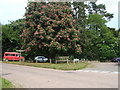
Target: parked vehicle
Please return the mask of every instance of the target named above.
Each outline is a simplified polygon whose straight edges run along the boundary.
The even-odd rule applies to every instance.
[[[114,62],[120,62],[120,58],[115,58],[111,61]]]
[[[38,60],[36,61],[40,62],[45,62],[49,59],[44,57],[44,56],[39,56],[35,57],[35,60],[34,61]]]
[[[14,52],[5,52],[4,55],[3,59],[4,61],[13,60],[17,61],[22,60],[26,59],[25,58],[21,56],[20,57],[20,53]]]

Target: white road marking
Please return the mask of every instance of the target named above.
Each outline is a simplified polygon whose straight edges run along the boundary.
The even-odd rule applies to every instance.
[[[93,70],[78,70],[74,71],[63,71],[66,72],[88,72],[101,73],[107,73],[116,74],[120,73],[120,72],[109,71],[105,71]]]

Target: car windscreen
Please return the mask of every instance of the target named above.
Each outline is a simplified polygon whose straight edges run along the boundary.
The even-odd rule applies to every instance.
[[[44,59],[46,57],[38,57],[38,59]]]

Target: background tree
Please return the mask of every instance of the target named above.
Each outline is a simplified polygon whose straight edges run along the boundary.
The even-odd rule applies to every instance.
[[[119,43],[120,39],[120,29],[112,28],[110,28],[108,27],[113,34],[114,39],[115,37],[114,45],[114,49],[117,54],[117,58],[118,57],[120,56],[120,50],[119,45],[120,47],[120,41]]]
[[[20,34],[22,30],[24,27],[24,20],[22,19],[18,19],[20,20],[12,21],[11,20],[10,24],[2,25],[2,47],[3,45],[2,49],[3,53],[7,51],[16,51],[16,49],[20,49],[21,44],[20,41]]]
[[[93,60],[101,60],[110,59],[116,57],[117,57],[117,51],[118,51],[116,47],[117,45],[117,37],[116,39],[114,35],[116,32],[112,32],[105,24],[113,18],[113,14],[108,13],[106,10],[106,9],[105,5],[101,4],[97,5],[96,2],[91,2],[88,4],[87,4],[80,2],[75,2],[73,3],[75,11],[76,12],[74,17],[77,21],[77,25],[81,27],[82,28],[81,30],[80,41],[82,49],[82,54],[79,56],[81,57]],[[110,54],[111,53],[113,54]]]
[[[77,27],[78,27],[82,28],[81,32],[84,31],[84,30],[86,26],[86,20],[87,16],[86,11],[87,5],[83,3],[85,2],[73,2],[72,4],[73,6],[73,10],[72,8],[74,18],[75,18],[77,23]]]
[[[97,6],[96,2],[90,2],[88,5],[87,9],[89,14],[98,14],[104,16],[105,19],[109,21],[113,18],[113,14],[107,12],[106,9],[105,5],[103,4],[98,4]]]
[[[117,56],[115,49],[114,49],[116,45],[115,42],[116,44],[116,39],[113,34],[110,30],[105,24],[107,22],[103,17],[102,15],[96,14],[90,14],[88,17],[88,22],[87,26],[88,24],[87,28],[89,28],[84,32],[85,42],[82,43],[83,49],[82,49],[83,51],[82,56],[84,56],[86,58],[93,60],[101,60],[112,59],[112,58]]]

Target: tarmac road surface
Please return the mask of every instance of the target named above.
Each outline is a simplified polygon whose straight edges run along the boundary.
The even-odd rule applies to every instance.
[[[118,74],[116,73],[110,73],[92,72],[84,72],[74,71],[76,72],[69,71],[65,71],[49,69],[40,68],[27,66],[16,65],[10,64],[6,64],[2,63],[1,66],[2,64],[2,77],[3,77],[9,80],[18,88],[118,88]]]
[[[116,72],[120,72],[118,68],[120,68],[120,64],[119,66],[117,62],[111,63],[113,62],[109,62],[99,63],[101,62],[95,63],[96,62],[93,63],[92,61],[91,66],[92,67],[88,67],[83,70],[88,70],[99,71],[103,71]]]

